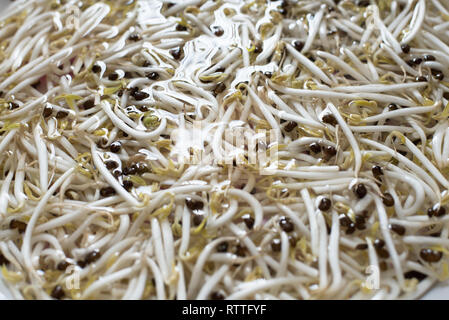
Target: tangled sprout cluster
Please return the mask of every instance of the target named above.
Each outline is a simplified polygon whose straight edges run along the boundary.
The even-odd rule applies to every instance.
[[[329,299],[387,299],[419,297],[436,283],[449,277],[448,255],[449,149],[449,3],[444,0],[313,1],[309,0],[264,1],[213,0],[159,1],[28,0],[15,2],[0,16],[0,264],[13,296],[29,299]],[[250,146],[257,137],[257,154],[267,156],[265,161],[249,162]],[[243,145],[224,135],[228,129],[244,131]],[[200,154],[199,161],[184,161]]]

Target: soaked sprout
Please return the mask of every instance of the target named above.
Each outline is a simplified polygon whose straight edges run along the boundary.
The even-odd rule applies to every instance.
[[[449,87],[447,68],[449,61],[449,5],[442,0],[340,1],[162,1],[38,1],[15,1],[0,17],[0,261],[3,276],[15,298],[38,299],[376,299],[419,298],[438,282],[449,279],[447,205],[449,201]],[[372,288],[366,280],[377,269],[379,288]],[[77,286],[66,286],[77,278]]]

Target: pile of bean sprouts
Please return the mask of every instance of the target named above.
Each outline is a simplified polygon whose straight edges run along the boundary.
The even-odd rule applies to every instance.
[[[386,299],[419,298],[437,283],[449,279],[449,229],[445,206],[449,203],[449,69],[449,2],[444,0],[379,0],[375,1],[297,0],[278,1],[250,0],[121,1],[30,0],[13,2],[0,16],[0,260],[2,274],[15,298],[36,299]],[[264,162],[249,163],[250,140],[262,135],[265,140],[257,143],[257,153],[271,156]],[[227,130],[243,129],[246,138],[242,146],[225,136]],[[202,153],[200,161],[185,161],[185,156]]]

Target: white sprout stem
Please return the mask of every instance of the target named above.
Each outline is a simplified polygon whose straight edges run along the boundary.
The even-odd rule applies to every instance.
[[[301,195],[306,206],[307,211],[308,215],[310,232],[311,238],[311,245],[312,253],[316,256],[318,255],[319,247],[319,243],[318,226],[314,208],[311,200],[310,195],[307,189],[302,189],[301,191]]]
[[[376,204],[377,212],[379,218],[380,228],[382,234],[385,240],[386,245],[391,256],[396,276],[398,281],[401,286],[403,285],[404,279],[400,261],[391,236],[388,224],[388,218],[384,207],[382,201],[378,196],[374,198]]]
[[[41,137],[42,133],[42,129],[37,124],[34,131],[34,137],[37,153],[38,151],[39,169],[40,187],[43,195],[47,191],[48,187],[48,160],[46,147],[44,142],[43,142]]]
[[[412,26],[406,35],[402,40],[403,43],[408,43],[414,39],[414,38],[420,30],[425,17],[426,7],[426,1],[424,0],[419,0],[415,7],[410,25]]]
[[[339,226],[340,224],[338,215],[335,211],[332,214],[332,221],[331,232],[329,240],[329,246],[328,250],[329,264],[331,269],[332,275],[332,282],[329,288],[329,292],[334,292],[340,288],[342,281],[342,276],[341,269],[339,263],[339,258],[338,254],[339,250],[339,242],[340,230]]]
[[[119,128],[137,139],[149,139],[153,137],[157,136],[165,129],[166,123],[166,118],[162,118],[160,124],[158,128],[151,132],[144,132],[131,128],[124,123],[112,110],[110,104],[106,101],[102,103],[103,112],[104,111],[115,125]]]
[[[434,0],[361,2],[296,0],[283,3],[191,0],[172,4],[162,0],[121,2],[99,1],[73,9],[73,0],[57,2],[27,0],[14,2],[0,16],[0,179],[0,260],[6,260],[2,272],[14,297],[22,299],[208,299],[222,296],[228,299],[397,299],[420,297],[445,276],[449,245],[448,208],[449,127],[448,110],[449,8],[446,1]],[[364,282],[369,265],[379,271],[379,290],[370,290]],[[80,281],[80,290],[71,290],[63,285],[72,278],[72,267]],[[408,279],[422,273],[427,279]]]
[[[255,280],[246,284],[241,286],[237,291],[226,298],[228,300],[234,300],[243,299],[259,291],[261,291],[267,288],[273,288],[281,286],[292,285],[292,286],[300,284],[304,282],[306,278],[302,277],[284,277],[282,278],[266,280]]]
[[[29,222],[28,223],[23,240],[22,248],[21,251],[23,255],[26,268],[35,276],[35,271],[33,265],[31,261],[31,239],[33,230],[42,211],[50,198],[59,186],[71,175],[72,175],[75,169],[71,168],[58,178],[42,197],[35,209],[34,209]]]
[[[11,200],[9,195],[8,194],[8,190],[10,186],[12,179],[13,179],[14,171],[11,170],[3,181],[0,190],[0,215],[4,216],[7,212],[8,202]]]
[[[8,132],[5,137],[1,140],[0,145],[0,153],[2,153],[14,137],[18,130],[17,128],[15,129],[13,129]]]
[[[323,81],[328,84],[331,84],[333,81],[320,69],[314,64],[306,57],[299,52],[289,44],[286,44],[287,51],[296,59],[307,68],[314,74]]]
[[[200,271],[203,267],[207,259],[211,252],[215,247],[217,245],[221,242],[222,242],[226,239],[216,239],[208,244],[201,253],[197,260],[197,261],[192,271],[192,276],[189,284],[188,287],[189,288],[187,294],[188,297],[193,297],[195,294],[200,284],[201,279],[203,275]]]
[[[223,265],[205,282],[201,289],[196,298],[198,300],[205,300],[213,289],[221,279],[228,271],[229,270],[229,266],[227,265]]]

